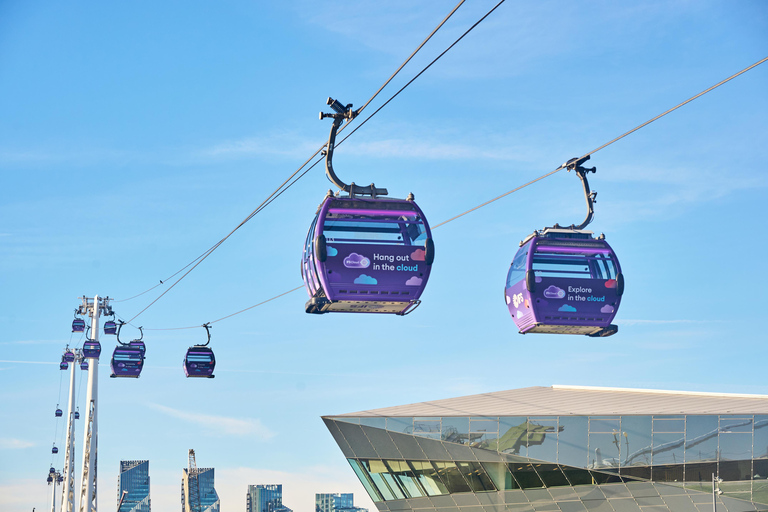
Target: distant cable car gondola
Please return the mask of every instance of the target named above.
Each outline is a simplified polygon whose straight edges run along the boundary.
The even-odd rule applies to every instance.
[[[351,110],[352,105],[343,106],[337,101],[329,98],[328,103],[336,114],[321,114],[321,118],[332,117],[333,121],[326,152],[326,175],[340,190],[335,197],[330,191],[319,207],[306,239],[301,268],[302,276],[310,298],[304,307],[307,313],[343,312],[408,314],[420,304],[420,297],[426,286],[434,258],[434,247],[428,222],[410,194],[406,200],[383,198],[388,192],[373,185],[361,187],[353,183],[347,185],[336,176],[332,166],[332,160],[337,130],[343,121],[353,119],[358,113]],[[349,196],[339,197],[341,192],[346,192]]]
[[[46,480],[50,485],[53,481],[53,477],[51,473],[49,473]]]
[[[76,410],[74,414],[74,419],[76,419],[76,420],[80,418],[79,410]]]
[[[60,363],[60,370],[67,370],[68,368],[68,364],[62,357],[62,359]]]
[[[114,349],[110,365],[111,373],[110,377],[116,378],[118,377],[135,378],[139,377],[143,368],[144,360],[145,347],[141,339],[133,341],[127,344],[120,342],[119,333],[124,323],[120,321],[117,334],[118,346]],[[143,331],[140,326],[141,337],[143,338]]]
[[[57,406],[57,407],[55,411],[55,417],[62,417],[63,415],[63,411]]]
[[[101,346],[98,341],[89,339],[84,342],[82,350],[83,357],[88,358],[100,358]]]
[[[213,350],[207,346],[210,342],[210,328],[209,324],[202,325],[206,330],[208,336],[208,340],[205,344],[192,346],[187,351],[183,363],[184,370],[186,377],[214,378],[213,372],[215,367],[216,362]]]
[[[75,318],[72,323],[72,332],[83,332],[85,329],[85,321],[81,318],[76,317],[78,310],[75,310]]]
[[[80,362],[80,366],[81,370],[88,370],[89,368],[89,364],[87,360],[88,359],[83,358]]]
[[[113,318],[113,320],[108,320],[104,323],[104,327],[103,327],[105,335],[115,335],[117,331],[117,325]],[[113,313],[110,306],[109,313],[114,319],[114,311]]]
[[[52,450],[52,454],[56,454],[58,453],[58,449],[55,445],[54,443]]]
[[[63,360],[68,363],[74,362],[75,360],[75,355],[73,351],[68,348],[64,352],[63,356]]]
[[[595,168],[587,169],[581,166],[589,157],[573,159],[566,164],[568,170],[575,170],[583,185],[588,208],[587,217],[581,225],[564,228],[558,225],[535,232],[522,241],[509,270],[505,291],[506,302],[520,333],[582,334],[594,337],[611,335],[617,332],[618,326],[611,324],[619,307],[624,288],[624,280],[617,256],[601,235],[595,239],[592,232],[583,230],[591,221],[594,213],[593,204],[596,193],[590,191],[586,173],[595,172]]]

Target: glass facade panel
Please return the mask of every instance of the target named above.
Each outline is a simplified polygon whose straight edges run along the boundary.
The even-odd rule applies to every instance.
[[[383,499],[381,495],[376,488],[367,473],[360,464],[360,462],[354,459],[347,459],[358,478],[368,493],[371,499],[375,502],[382,501]]]
[[[585,417],[573,416],[562,416],[559,421],[560,431],[558,435],[558,456],[557,463],[583,468],[588,464],[588,448],[584,442],[588,434],[588,419]]]
[[[428,496],[434,496],[449,493],[446,487],[443,483],[434,467],[427,461],[411,461],[409,464]]]
[[[747,460],[745,461],[724,461],[719,464],[719,472],[718,476],[726,482],[733,481],[740,481],[744,480],[749,481],[752,479],[752,460]]]
[[[619,467],[620,463],[620,455],[621,444],[619,440],[619,432],[617,431],[611,434],[603,433],[589,433],[589,463],[588,467],[597,469],[606,468]]]
[[[754,420],[753,454],[755,458],[768,458],[768,415],[755,415]]]
[[[527,450],[527,417],[501,417],[499,420],[499,434],[498,451],[504,453],[522,455],[524,456]]]
[[[589,433],[612,433],[620,431],[620,417],[589,417]]]
[[[481,465],[485,468],[486,472],[492,480],[496,488],[501,491],[519,489],[519,486],[512,476],[506,464],[502,463],[489,463],[485,462]]]
[[[396,489],[397,493],[392,490],[387,482],[383,478],[382,473],[386,472],[386,468],[381,461],[377,461],[359,460],[360,467],[363,468],[380,495],[386,500],[400,499],[396,496],[403,495]]]
[[[383,429],[387,428],[386,427],[386,418],[380,417],[375,418],[367,417],[361,417],[358,422],[362,425]]]
[[[558,419],[553,420],[549,419],[531,419],[528,421],[527,436],[527,441],[528,447],[527,456],[534,459],[553,462],[557,462],[558,440]]]
[[[387,460],[385,463],[389,470],[395,477],[400,486],[409,498],[418,497],[422,497],[426,494],[421,488],[414,473],[406,461],[394,460]]]
[[[469,432],[469,418],[467,417],[462,418],[458,417],[444,417],[442,420],[442,440],[458,444],[469,444],[470,437]]]
[[[464,478],[459,471],[455,463],[451,462],[445,462],[433,461],[432,464],[450,493],[470,492],[471,490]]]
[[[489,432],[498,433],[499,429],[499,423],[498,418],[470,418],[470,432],[482,432],[484,433]]]
[[[680,417],[665,417],[655,416],[653,419],[653,429],[654,433],[675,432],[685,432],[685,419]]]
[[[720,433],[752,433],[752,417],[736,416],[732,416],[720,415]]]
[[[565,486],[569,485],[568,481],[558,465],[554,464],[534,464],[534,468],[544,483],[546,487]]]
[[[718,446],[718,416],[707,415],[705,416],[697,416],[693,415],[687,417],[686,424],[686,435],[685,458],[686,462],[710,461],[717,460]]]
[[[415,435],[435,439],[440,439],[441,425],[441,418],[413,418],[413,427],[412,432],[406,432]]]
[[[476,462],[456,462],[458,468],[469,484],[473,492],[490,491],[494,491],[497,490],[481,465]]]
[[[470,433],[471,439],[470,446],[475,448],[479,448],[494,451],[498,451],[498,433],[494,432],[487,433]]]
[[[719,437],[719,446],[720,460],[748,460],[752,458],[752,437],[751,433],[721,433]]]
[[[653,450],[652,459],[653,465],[666,464],[679,464],[685,462],[684,453],[685,439],[683,433],[653,433]]]
[[[623,416],[621,419],[622,435],[622,466],[651,465],[652,441],[651,437],[652,421],[650,416]]]
[[[589,485],[593,485],[592,477],[589,472],[585,469],[578,469],[566,467],[563,467],[563,471],[566,477],[572,486]]]
[[[509,468],[515,478],[522,489],[540,488],[544,487],[544,484],[534,469],[532,464],[522,463],[510,463]]]
[[[386,429],[392,431],[400,433],[405,433],[409,434],[413,433],[413,418],[409,417],[408,418],[394,417],[387,417],[386,420]]]

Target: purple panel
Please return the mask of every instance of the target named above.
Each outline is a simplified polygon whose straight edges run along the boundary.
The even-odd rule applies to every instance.
[[[538,321],[550,324],[567,325],[593,325],[603,327],[607,327],[613,319],[619,306],[620,298],[616,293],[616,280],[560,278],[549,277],[537,278],[536,291],[532,294],[533,304]]]
[[[110,365],[112,374],[111,377],[127,377],[138,378],[143,367],[144,358],[142,353],[139,348],[123,347],[116,347]]]
[[[359,244],[329,244],[328,258],[322,267],[325,273],[322,279],[329,300],[372,300],[407,301],[419,298],[425,287],[431,268],[425,262],[425,248],[416,246]]]

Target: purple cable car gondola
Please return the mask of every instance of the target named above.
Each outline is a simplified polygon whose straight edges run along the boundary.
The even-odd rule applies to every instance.
[[[76,420],[80,418],[80,416],[79,411],[75,411],[74,415],[74,419],[76,419]]]
[[[62,360],[60,363],[60,370],[67,370],[68,368],[68,364],[66,361],[62,359]]]
[[[82,350],[83,357],[88,358],[100,358],[101,346],[98,341],[88,339],[84,342]]]
[[[618,310],[624,289],[624,279],[617,256],[602,235],[594,239],[592,232],[582,230],[592,221],[594,193],[590,192],[586,174],[596,170],[580,167],[587,158],[573,159],[564,165],[570,170],[575,170],[583,184],[588,207],[587,217],[581,225],[562,228],[558,225],[535,232],[522,241],[509,270],[505,290],[506,303],[520,333],[580,334],[595,337],[612,335],[618,331],[618,326],[611,324]]]
[[[80,362],[80,366],[81,370],[88,370],[89,368],[89,364],[87,360],[88,359],[82,359]]]
[[[210,342],[210,327],[208,323],[203,325],[207,332],[208,340],[204,345],[195,345],[187,350],[183,363],[184,370],[186,377],[207,378],[214,378],[213,372],[215,367],[216,362],[213,350],[207,346]]]
[[[51,473],[50,472],[46,480],[49,484],[53,482],[53,477]]]
[[[61,417],[63,416],[63,412],[57,405],[57,409],[55,411],[55,417]]]
[[[434,247],[428,222],[410,194],[407,200],[377,197],[387,194],[387,190],[376,188],[374,184],[364,187],[343,183],[333,171],[332,159],[336,133],[343,119],[354,119],[356,112],[329,98],[328,103],[336,114],[321,114],[321,118],[330,117],[334,118],[326,153],[326,172],[330,180],[349,196],[340,198],[329,193],[320,205],[306,237],[301,269],[302,275],[309,297],[305,307],[306,313],[342,312],[407,314],[420,304],[420,297],[426,286],[434,258]]]
[[[56,471],[57,470],[53,467],[52,466],[49,470],[49,474],[54,474]]]
[[[133,340],[127,344],[120,341],[119,334],[124,322],[120,321],[117,333],[117,340],[119,344],[114,350],[110,365],[111,371],[110,377],[114,378],[119,377],[138,378],[142,370],[145,357],[146,346],[143,342],[143,328],[139,327],[141,338]]]
[[[52,449],[52,454],[56,454],[58,453],[58,449],[55,445],[55,443]]]
[[[109,320],[105,322],[104,327],[104,334],[109,335],[115,335],[117,331],[117,327],[116,322],[113,321],[113,320]]]
[[[72,323],[72,332],[84,332],[85,328],[85,322],[83,319],[79,318],[75,318]]]
[[[140,349],[125,345],[115,347],[110,364],[111,373],[110,377],[117,377],[138,378],[142,370],[144,361],[144,357]]]
[[[66,349],[63,355],[63,361],[70,363],[75,361],[75,354],[70,349]]]

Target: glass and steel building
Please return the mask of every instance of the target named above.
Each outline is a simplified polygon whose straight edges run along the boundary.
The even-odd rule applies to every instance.
[[[354,506],[354,497],[353,493],[317,493],[315,496],[315,512],[368,512],[367,509]]]
[[[293,512],[290,508],[284,506],[282,502],[282,484],[270,484],[268,485],[249,485],[246,498],[246,512]]]
[[[119,512],[150,512],[150,491],[149,460],[134,460],[132,461],[120,461],[120,473],[118,479],[118,486],[117,503],[119,503],[123,495],[124,491],[128,491],[118,511]]]
[[[380,512],[499,512],[503,511],[620,512],[713,512],[713,499],[718,512],[768,511],[768,396],[565,386],[528,388],[324,417],[326,425]]]
[[[196,478],[195,475],[190,476],[188,468],[184,468],[182,478],[181,498],[182,506],[182,512],[195,512],[194,499],[189,497],[190,492],[194,492],[195,488],[199,490],[200,508],[200,512],[220,512],[220,500],[214,486],[214,468],[198,468]]]

